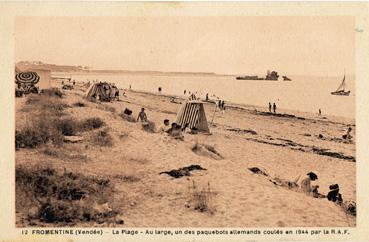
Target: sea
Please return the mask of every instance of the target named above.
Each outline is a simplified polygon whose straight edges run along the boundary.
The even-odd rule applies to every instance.
[[[288,110],[302,112],[317,113],[320,108],[323,115],[329,115],[355,119],[355,81],[354,76],[346,76],[346,86],[345,90],[351,90],[350,96],[341,96],[331,95],[331,92],[336,90],[342,81],[343,76],[330,77],[304,76],[289,76],[293,81],[284,81],[236,80],[235,76],[228,75],[190,74],[139,74],[125,73],[121,74],[81,73],[76,73],[68,76],[77,81],[105,81],[113,83],[120,88],[155,93],[159,93],[159,86],[161,89],[161,93],[166,95],[187,96],[191,93],[195,93],[197,97],[204,99],[207,93],[210,99],[219,99],[234,103],[268,108],[269,102],[277,104],[277,110]]]

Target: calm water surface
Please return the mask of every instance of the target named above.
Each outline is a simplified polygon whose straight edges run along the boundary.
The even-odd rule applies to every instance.
[[[268,81],[236,80],[234,76],[188,75],[160,75],[138,74],[120,74],[116,75],[96,74],[75,74],[71,78],[79,81],[94,80],[112,82],[121,88],[127,88],[131,85],[132,89],[136,90],[152,92],[158,92],[158,87],[162,87],[162,94],[180,95],[184,95],[184,90],[188,92],[195,93],[203,99],[208,92],[210,98],[216,96],[222,99],[236,103],[256,105],[257,106],[267,106],[269,102],[275,102],[279,108],[302,111],[306,112],[317,113],[319,108],[321,109],[323,114],[353,118],[355,117],[355,93],[354,78],[346,75],[346,89],[351,91],[350,96],[336,96],[329,93],[335,91],[341,82],[343,77],[291,77],[293,81]]]

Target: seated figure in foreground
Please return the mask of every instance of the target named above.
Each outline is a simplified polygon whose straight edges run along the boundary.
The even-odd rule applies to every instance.
[[[169,120],[167,119],[165,119],[162,125],[159,127],[157,132],[160,133],[167,132],[170,128],[169,124]]]

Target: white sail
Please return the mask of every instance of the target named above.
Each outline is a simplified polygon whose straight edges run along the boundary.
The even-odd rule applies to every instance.
[[[337,89],[336,92],[343,91],[345,90],[345,74],[344,77],[341,83]]]

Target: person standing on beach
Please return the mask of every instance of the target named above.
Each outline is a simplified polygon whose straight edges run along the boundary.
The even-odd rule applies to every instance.
[[[221,107],[222,101],[220,100],[218,100],[218,107],[221,111]]]
[[[276,113],[276,111],[277,107],[275,103],[273,103],[273,112]]]
[[[352,129],[353,128],[349,127],[345,135],[341,136],[344,138],[342,139],[351,140],[352,138],[352,137],[350,133],[351,133]]]
[[[319,116],[321,116],[321,109],[319,109]]]
[[[145,109],[143,108],[141,108],[141,111],[138,116],[137,121],[141,120],[141,122],[147,122],[147,116],[145,112]]]
[[[186,95],[186,90],[184,90],[184,95]]]
[[[225,109],[225,104],[224,100],[222,100],[221,107],[224,112]]]
[[[269,111],[271,114],[272,110],[272,106],[270,102],[269,103]]]
[[[206,93],[206,101],[208,101],[209,100],[208,93]]]

